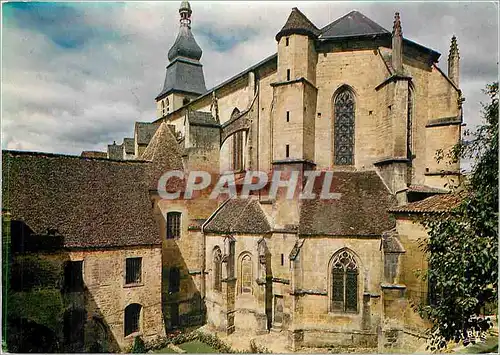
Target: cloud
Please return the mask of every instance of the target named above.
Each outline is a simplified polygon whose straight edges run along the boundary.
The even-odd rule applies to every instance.
[[[96,149],[105,150],[107,144],[132,135],[134,121],[152,121],[155,117],[154,97],[162,90],[168,51],[178,34],[178,2],[66,3],[25,3],[3,3],[2,114],[2,148],[79,154],[83,150]],[[391,31],[394,11],[401,11],[404,36],[442,53],[439,66],[446,72],[449,43],[452,35],[457,34],[461,58],[461,87],[467,100],[464,105],[464,119],[470,128],[480,123],[480,101],[488,99],[480,92],[486,83],[496,80],[498,71],[497,4],[487,3],[354,3],[301,2],[297,3],[267,2],[193,2],[193,32],[203,52],[202,60],[207,88],[212,87],[276,52],[275,35],[284,24],[293,6],[297,6],[320,28],[355,8],[387,29]]]

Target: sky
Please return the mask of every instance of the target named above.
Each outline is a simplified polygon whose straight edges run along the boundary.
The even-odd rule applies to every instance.
[[[155,117],[155,98],[163,86],[168,51],[176,38],[179,26],[179,1],[166,2],[106,2],[2,3],[2,148],[70,154],[80,154],[82,150],[104,150],[115,140],[119,145],[124,137],[133,137],[134,121],[153,121]],[[203,51],[201,61],[204,67],[206,86],[210,88],[276,52],[275,36],[284,24],[292,8],[296,6],[319,28],[355,9],[391,31],[395,11],[400,11],[404,37],[442,53],[438,65],[446,72],[450,38],[456,34],[460,52],[460,85],[465,97],[464,120],[468,128],[474,128],[481,120],[481,102],[487,102],[487,98],[481,91],[486,84],[498,79],[498,5],[492,2],[417,3],[403,2],[242,2],[217,2],[191,1],[193,34]]]

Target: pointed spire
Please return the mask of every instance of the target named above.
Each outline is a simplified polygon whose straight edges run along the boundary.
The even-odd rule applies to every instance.
[[[402,29],[400,17],[399,12],[395,12],[394,23],[392,35],[392,66],[396,73],[401,73],[403,68],[402,63],[402,50],[403,42]]]
[[[293,7],[291,12],[284,26],[276,36],[276,40],[279,41],[283,36],[287,36],[293,34],[300,34],[315,37],[319,35],[320,31],[297,7]]]
[[[171,61],[180,56],[199,61],[202,55],[202,51],[198,44],[197,44],[191,31],[191,16],[192,12],[191,7],[188,1],[182,1],[179,11],[180,17],[180,26],[179,33],[175,42],[168,53],[168,59]]]
[[[453,34],[451,41],[449,54],[448,59],[448,77],[454,82],[457,87],[459,86],[459,59],[460,59],[456,36],[454,35]]]

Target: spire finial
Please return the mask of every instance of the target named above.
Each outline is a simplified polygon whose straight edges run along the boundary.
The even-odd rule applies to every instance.
[[[191,7],[189,3],[189,1],[182,1],[179,9],[180,19],[181,26],[185,26],[190,27],[191,23],[191,16],[192,12]]]
[[[457,56],[457,57],[459,56],[459,52],[458,47],[457,40],[455,35],[453,35],[451,41],[450,47],[449,58],[451,58]]]
[[[401,36],[402,34],[402,29],[399,12],[396,12],[395,15],[394,20],[393,31],[393,35],[397,35]]]

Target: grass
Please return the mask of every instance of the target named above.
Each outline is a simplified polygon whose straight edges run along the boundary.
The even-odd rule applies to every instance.
[[[165,347],[154,351],[154,353],[176,353],[175,351],[167,347]]]
[[[187,342],[180,345],[179,346],[180,348],[184,350],[188,353],[218,353],[218,351],[206,344],[198,340],[194,340],[194,341]]]
[[[472,344],[466,347],[459,352],[461,353],[473,354],[490,353],[498,353],[498,337],[494,336],[492,336],[482,343]]]

